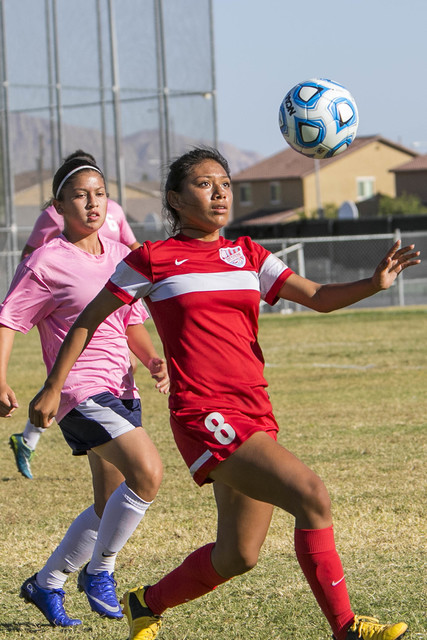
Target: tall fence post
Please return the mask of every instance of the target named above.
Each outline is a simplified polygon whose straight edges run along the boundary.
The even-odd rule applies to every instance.
[[[404,282],[404,277],[402,271],[397,278],[398,298],[400,307],[405,307]],[[399,228],[394,231],[394,242],[401,241],[401,233]]]

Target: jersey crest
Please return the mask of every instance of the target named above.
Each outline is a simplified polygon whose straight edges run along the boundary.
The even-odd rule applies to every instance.
[[[246,262],[246,258],[241,247],[238,246],[236,247],[219,248],[219,252],[220,258],[226,263],[235,267],[241,268],[245,266]]]

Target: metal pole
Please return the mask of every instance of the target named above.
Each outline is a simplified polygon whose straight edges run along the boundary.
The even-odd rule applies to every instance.
[[[49,105],[50,142],[51,154],[51,172],[53,176],[57,165],[55,146],[55,112],[54,108],[55,98],[53,64],[52,39],[51,36],[51,27],[50,8],[49,6],[50,0],[45,0],[45,24],[46,28],[47,58],[48,87]]]
[[[106,107],[105,102],[104,77],[103,54],[102,32],[101,9],[100,0],[97,0],[96,6],[97,16],[97,27],[98,49],[99,88],[100,96],[100,108],[101,130],[102,158],[102,165],[105,178],[108,184],[108,168],[106,135],[106,116],[105,111]]]
[[[159,136],[160,158],[161,167],[164,168],[166,164],[166,150],[165,141],[164,118],[164,95],[163,90],[164,82],[162,73],[163,71],[161,45],[159,10],[158,0],[154,0],[153,6],[154,8],[155,35],[156,55],[157,85],[158,125],[159,123]]]
[[[58,159],[59,163],[61,163],[63,159],[63,143],[62,120],[62,90],[60,80],[59,53],[58,42],[57,7],[56,0],[53,0],[52,5],[53,27],[53,56],[54,62],[55,84],[57,127],[57,149],[59,158]]]
[[[400,307],[405,307],[404,284],[404,279],[403,272],[399,274],[397,279],[398,297]],[[394,243],[401,239],[401,234],[400,229],[395,229],[394,234]]]
[[[218,146],[218,131],[217,108],[216,83],[215,53],[214,38],[214,31],[213,4],[212,0],[209,0],[209,29],[210,41],[211,63],[212,102],[213,130],[213,145],[216,149]]]
[[[9,227],[7,239],[7,246],[9,250],[7,257],[7,274],[8,282],[10,281],[18,262],[17,255],[18,248],[17,237],[17,227],[15,219],[15,214],[13,196],[14,191],[13,186],[13,180],[11,164],[11,155],[9,131],[9,85],[7,71],[5,28],[5,17],[3,0],[0,0],[0,34],[1,38],[0,63],[0,74],[2,90],[0,121],[3,165],[4,196],[5,214],[5,224]]]
[[[124,169],[121,145],[121,125],[120,102],[120,94],[119,75],[117,53],[117,45],[114,16],[113,7],[113,0],[109,0],[108,4],[109,18],[110,46],[112,78],[113,112],[115,143],[116,169],[117,177],[118,200],[122,207],[125,208],[124,177]]]
[[[320,181],[320,159],[314,159],[315,179],[316,190],[317,210],[319,219],[323,219],[324,215],[321,198]]]
[[[169,90],[167,84],[166,56],[165,47],[164,27],[163,16],[163,4],[162,0],[157,0],[159,46],[161,70],[161,77],[162,81],[161,90],[163,97],[163,113],[164,121],[165,143],[165,150],[166,162],[169,163],[171,158],[169,122]]]

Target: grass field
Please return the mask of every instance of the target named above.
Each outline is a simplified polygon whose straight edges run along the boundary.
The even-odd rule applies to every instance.
[[[353,609],[360,614],[376,616],[387,621],[405,620],[410,626],[408,640],[427,639],[426,524],[427,308],[336,312],[326,316],[304,313],[288,316],[265,314],[260,321],[260,340],[267,364],[266,371],[275,413],[281,428],[280,441],[311,466],[325,481],[333,500],[336,541],[344,566]],[[56,424],[42,437],[32,467],[35,478],[27,481],[16,472],[12,454],[7,445],[9,434],[23,430],[28,403],[45,378],[36,332],[17,336],[8,380],[19,396],[21,407],[11,419],[0,421],[1,508],[2,528],[0,591],[0,638],[52,640],[86,637],[95,640],[124,640],[127,636],[127,623],[102,620],[90,611],[84,595],[77,592],[75,575],[68,580],[66,606],[69,615],[83,619],[83,626],[72,630],[52,629],[35,607],[26,604],[18,596],[20,584],[42,566],[75,515],[92,502],[90,478],[86,458],[73,458]],[[317,640],[330,638],[330,631],[302,576],[293,551],[293,522],[289,515],[276,511],[258,566],[246,575],[232,580],[204,598],[167,612],[158,640]],[[116,571],[119,595],[132,585],[153,583],[197,547],[214,539],[216,524],[212,488],[197,489],[176,450],[168,424],[167,400],[152,390],[152,382],[141,366],[136,374],[143,396],[144,422],[163,459],[166,474],[157,499],[118,559]]]

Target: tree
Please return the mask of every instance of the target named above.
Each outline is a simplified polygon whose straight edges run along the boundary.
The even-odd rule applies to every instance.
[[[381,195],[379,199],[378,216],[389,216],[412,215],[424,214],[427,213],[427,207],[423,205],[420,199],[417,195],[405,193],[395,198],[385,195]]]

